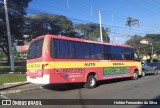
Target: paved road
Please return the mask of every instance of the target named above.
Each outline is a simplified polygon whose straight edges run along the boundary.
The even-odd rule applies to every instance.
[[[131,80],[127,79],[123,80],[118,80],[106,81],[100,82],[100,85],[96,88],[92,89],[88,89],[84,88],[80,85],[69,85],[51,86],[45,86],[44,89],[31,91],[18,93],[19,94],[9,94],[0,96],[0,99],[6,98],[7,99],[160,99],[160,75],[154,76],[155,75],[150,75],[143,78],[141,78],[137,80]],[[47,106],[50,107],[55,108],[59,107],[70,108],[95,108],[99,107],[98,108],[104,107],[105,108],[139,108],[160,108],[160,106],[156,105],[143,106],[141,105],[95,105],[97,106],[91,105],[74,105],[70,106],[68,105],[64,105],[58,106],[60,105],[56,105],[52,106]],[[14,107],[17,108],[17,106]]]

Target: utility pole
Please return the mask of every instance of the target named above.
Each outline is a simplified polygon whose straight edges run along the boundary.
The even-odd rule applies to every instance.
[[[149,62],[153,63],[153,50],[154,48],[152,42],[149,44],[152,46],[151,57],[151,61]]]
[[[114,26],[114,14],[112,12],[112,20]],[[116,31],[115,29],[114,34],[113,38],[112,43],[114,43],[114,39]]]
[[[112,44],[114,43],[114,37],[113,35]]]
[[[114,43],[115,36],[116,34],[116,29],[114,32],[112,43]]]
[[[97,11],[99,14],[99,18],[100,30],[100,38],[101,42],[103,42],[102,31],[102,24],[101,19],[102,21],[101,17],[101,13],[103,10],[102,9],[98,9]],[[106,39],[106,41],[107,41],[107,40]]]
[[[6,18],[7,31],[8,39],[9,51],[10,57],[11,71],[14,72],[15,71],[14,60],[13,52],[12,48],[11,39],[10,27],[9,23],[8,12],[7,4],[7,0],[4,0],[5,16]]]

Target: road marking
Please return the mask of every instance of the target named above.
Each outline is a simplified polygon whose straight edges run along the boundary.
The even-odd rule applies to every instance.
[[[3,99],[10,99],[8,97],[4,95],[0,95]]]

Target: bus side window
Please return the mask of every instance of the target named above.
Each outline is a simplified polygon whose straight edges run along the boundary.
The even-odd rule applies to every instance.
[[[90,44],[91,55],[91,59],[95,59],[95,55],[94,51],[95,49],[94,44]]]
[[[52,39],[51,44],[51,56],[54,58],[67,58],[65,59],[70,58],[74,58],[75,56],[74,57],[74,52],[73,47],[74,49],[73,44],[73,42],[71,41],[62,40],[58,39]]]
[[[58,57],[59,53],[59,47],[58,49],[59,44],[59,40],[57,39],[51,39],[50,46],[50,53],[52,58],[58,58],[59,56]]]
[[[122,48],[117,46],[112,46],[112,51],[111,49],[112,55],[114,60],[122,60]]]
[[[42,54],[42,52],[43,40],[39,40],[37,43],[37,50],[36,55],[37,53],[36,57],[39,58]]]
[[[113,58],[111,52],[111,46],[109,45],[104,45],[104,60],[112,60]]]
[[[123,55],[124,53],[124,58],[127,60],[133,60],[134,58],[134,50],[131,48],[124,48]],[[132,50],[133,50],[133,51],[132,52]]]
[[[73,42],[71,41],[67,41],[66,49],[68,50],[68,58],[73,58],[74,57],[73,48]]]
[[[122,60],[125,60],[125,57],[123,53],[122,54]]]
[[[56,58],[58,57],[58,40],[55,39],[51,41],[54,43],[52,45],[53,49],[52,47],[52,52],[53,56],[51,57]]]
[[[103,52],[104,54],[103,49],[103,45],[97,44],[89,44],[90,46],[90,52],[91,56],[90,54],[92,60],[93,59],[104,59],[104,55]]]

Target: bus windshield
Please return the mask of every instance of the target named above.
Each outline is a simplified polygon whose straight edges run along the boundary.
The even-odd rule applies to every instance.
[[[30,59],[33,59],[38,58],[42,56],[42,50],[43,40],[45,39],[42,39],[35,41],[32,43],[31,44],[28,51],[28,57],[26,58]]]
[[[139,56],[136,50],[134,50],[134,60],[139,60],[137,61],[141,60],[139,58]]]

